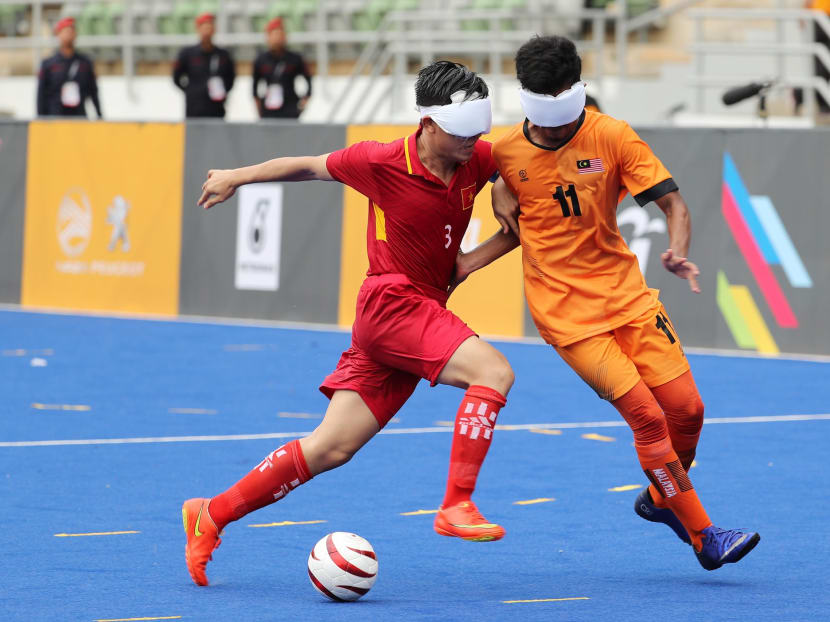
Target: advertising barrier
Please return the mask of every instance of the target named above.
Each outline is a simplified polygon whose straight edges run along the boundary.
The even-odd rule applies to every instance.
[[[640,130],[641,136],[668,167],[690,209],[693,232],[689,258],[700,267],[702,294],[691,294],[686,283],[663,269],[659,256],[668,246],[664,215],[654,203],[640,209],[629,195],[620,205],[617,222],[630,247],[637,253],[649,285],[658,289],[683,343],[690,346],[743,349],[773,356],[780,352],[830,354],[830,333],[821,328],[830,305],[830,250],[823,237],[830,227],[830,130],[746,130],[662,129]]]
[[[179,264],[181,231],[181,190],[183,151],[183,126],[172,124],[97,123],[50,121],[29,124],[22,290],[21,299],[23,306],[175,315],[178,310]]]
[[[184,188],[180,310],[184,314],[267,319],[335,324],[337,319],[343,191],[339,183],[316,182],[256,184],[242,187],[226,202],[207,211],[196,205],[209,169],[233,168],[258,163],[275,157],[324,154],[344,146],[345,130],[344,126],[316,126],[291,123],[264,123],[257,125],[234,125],[209,121],[192,121],[187,124]]]
[[[28,133],[28,124],[19,122],[2,122],[0,126],[0,302],[15,304],[20,303],[22,248],[25,196],[26,160]]]
[[[122,312],[201,315],[352,325],[357,289],[365,276],[368,203],[362,195],[335,182],[267,183],[241,187],[232,199],[208,212],[196,206],[208,170],[254,164],[277,156],[322,154],[362,140],[391,141],[415,131],[416,126],[320,126],[282,122],[242,125],[205,120],[185,125],[51,121],[0,124],[0,301],[33,307]],[[649,287],[657,288],[684,345],[743,350],[773,356],[779,353],[830,354],[830,332],[822,329],[830,303],[830,247],[824,239],[830,227],[830,130],[642,128],[638,132],[669,169],[690,209],[693,232],[689,258],[700,267],[700,295],[663,268],[659,256],[669,245],[665,214],[653,203],[640,208],[630,195],[620,203],[616,216],[621,233],[638,258]],[[470,277],[451,297],[448,306],[480,334],[513,337],[538,335],[524,303],[520,249]],[[477,196],[461,249],[474,248],[497,230],[487,187]],[[487,138],[493,140],[508,129],[496,127]]]

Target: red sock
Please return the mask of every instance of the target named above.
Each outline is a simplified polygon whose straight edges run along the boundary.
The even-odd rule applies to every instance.
[[[469,387],[461,403],[457,413],[450,458],[449,474],[446,492],[442,507],[448,507],[470,499],[475,486],[479,471],[491,443],[493,431],[499,410],[506,404],[506,398],[497,391],[487,387],[474,385]]]
[[[208,511],[220,532],[225,525],[253,511],[275,502],[312,477],[309,471],[298,440],[293,440],[272,452],[259,464],[244,477],[224,492],[211,499]]]

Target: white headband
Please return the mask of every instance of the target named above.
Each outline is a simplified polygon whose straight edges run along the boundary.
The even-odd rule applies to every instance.
[[[569,124],[578,118],[584,109],[586,100],[585,83],[581,81],[576,83],[569,89],[556,96],[539,94],[525,89],[520,89],[519,93],[522,108],[528,120],[535,125],[541,127],[557,127]]]
[[[417,107],[422,119],[429,116],[441,129],[450,134],[465,138],[489,133],[491,129],[492,119],[491,107],[489,98],[479,98],[464,101],[465,91],[459,91],[451,95],[452,103],[446,105],[422,106]]]

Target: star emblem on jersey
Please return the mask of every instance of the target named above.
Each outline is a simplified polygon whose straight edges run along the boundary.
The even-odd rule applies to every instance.
[[[603,162],[601,158],[588,159],[578,160],[576,163],[579,174],[584,174],[604,172]]]
[[[461,189],[462,209],[464,210],[471,209],[474,204],[476,192],[476,188],[475,184],[468,186]]]

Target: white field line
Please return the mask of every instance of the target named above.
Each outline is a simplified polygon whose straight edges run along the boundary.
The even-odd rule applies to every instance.
[[[96,439],[79,439],[0,442],[0,447],[27,447],[50,446],[91,445],[163,443],[178,442],[236,441],[306,437],[311,431],[301,432],[281,432],[256,434],[193,436],[145,437]],[[824,414],[804,414],[717,418],[705,418],[704,424],[768,423],[830,420],[830,413]],[[623,421],[603,421],[599,422],[571,422],[524,424],[511,425],[506,431],[541,429],[572,429],[622,427],[628,425]],[[453,432],[453,427],[435,427],[384,429],[378,434],[387,435],[442,433]]]

